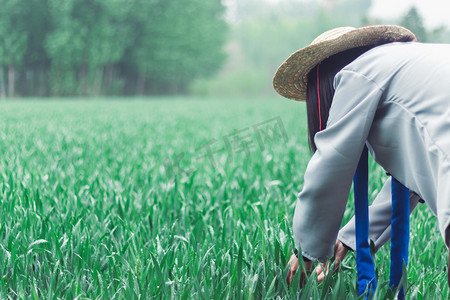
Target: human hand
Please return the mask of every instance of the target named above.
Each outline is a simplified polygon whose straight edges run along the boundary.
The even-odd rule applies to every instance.
[[[286,282],[289,288],[291,281],[293,277],[297,271],[299,265],[298,264],[298,258],[294,255],[292,255],[289,262],[290,266],[286,281]],[[310,262],[304,262],[306,274],[302,271],[302,273],[300,283],[300,288],[302,288],[306,279],[306,275],[309,275],[310,272],[312,267],[313,262],[309,261]]]
[[[341,262],[345,257],[348,252],[348,250],[338,239],[335,244],[334,252],[335,254],[335,259],[334,270],[335,272],[338,268]],[[329,274],[330,263],[328,262],[326,265],[326,270],[324,273],[324,269],[322,264],[318,265],[315,270],[318,277],[317,278],[318,282],[321,282],[325,277],[325,276]]]

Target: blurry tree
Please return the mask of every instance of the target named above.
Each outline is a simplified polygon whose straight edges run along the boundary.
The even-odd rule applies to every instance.
[[[127,21],[129,14],[129,1],[125,0],[68,0],[64,1],[54,0],[48,0],[50,4],[49,9],[54,29],[47,37],[45,44],[46,49],[52,60],[49,79],[53,94],[60,95],[80,94],[84,95],[101,94],[103,81],[109,86],[112,80],[113,65],[122,59],[125,49],[129,44],[130,27]]]
[[[447,27],[443,25],[436,28],[430,30],[426,30],[423,23],[423,19],[416,7],[412,7],[407,13],[406,15],[402,17],[399,24],[411,30],[417,37],[421,42],[446,43],[450,43],[450,31]]]
[[[276,69],[288,55],[310,43],[318,34],[337,26],[357,26],[383,23],[383,20],[371,20],[367,15],[372,0],[277,0],[114,0],[2,0],[0,12],[0,97],[19,95],[43,96],[48,95],[73,95],[183,93],[195,82],[192,90],[202,93],[243,94],[273,93],[271,79]],[[400,24],[412,30],[422,41],[449,42],[449,30],[443,26],[427,32],[417,9],[413,8],[400,20],[389,22]],[[225,9],[222,2],[228,3],[228,24],[224,19]],[[225,63],[224,43],[228,40],[226,47],[230,59]],[[213,76],[224,65],[218,76]]]
[[[0,12],[0,90],[3,97],[6,89],[9,97],[14,97],[15,93],[16,68],[21,65],[25,53],[27,49],[27,42],[28,34],[25,27],[26,26],[25,22],[20,21],[25,19],[25,17],[29,8],[26,2],[19,0],[2,0]],[[4,70],[5,66],[7,70],[7,88],[6,86],[4,77]]]
[[[97,95],[101,91],[105,94],[116,94],[122,91],[123,85],[121,79],[114,81],[114,77],[118,78],[117,67],[121,60],[129,60],[125,55],[126,48],[130,46],[133,40],[132,21],[135,17],[133,14],[132,7],[129,0],[102,0],[101,3],[106,12],[103,17],[100,25],[97,18],[93,18],[93,23],[96,23],[95,27],[96,29],[91,36],[92,43],[91,44],[89,57],[91,66],[95,66],[97,76],[95,82],[94,91]],[[142,35],[141,39],[146,38]]]
[[[405,27],[412,31],[415,34],[419,41],[423,42],[427,42],[427,33],[423,24],[423,20],[416,7],[414,6],[413,6],[402,19],[400,23],[400,25]]]
[[[450,43],[450,30],[445,26],[441,26],[429,31],[427,31],[427,40],[428,42],[437,43]]]
[[[87,29],[79,19],[73,18],[73,11],[77,8],[76,3],[77,0],[67,0],[63,1],[57,0],[48,0],[49,6],[49,14],[53,30],[47,34],[44,44],[46,50],[51,60],[51,64],[48,76],[49,84],[51,88],[50,92],[54,95],[67,95],[76,94],[78,90],[77,78],[76,74],[77,70],[82,64],[86,38],[87,33]]]
[[[129,87],[129,91],[141,94],[146,92],[167,93],[184,92],[191,81],[196,78],[203,76],[210,76],[221,67],[225,59],[225,54],[222,48],[226,40],[227,25],[222,17],[224,13],[224,8],[220,0],[180,0],[176,1],[156,0],[149,1],[139,1],[135,3],[133,13],[134,17],[134,39],[127,50],[127,54],[130,58],[130,63],[124,66],[127,72],[133,71],[137,76],[137,87]]]
[[[100,94],[105,73],[108,77],[106,81],[108,84],[112,76],[111,72],[114,64],[120,61],[123,56],[124,52],[130,41],[130,26],[126,21],[129,16],[129,0],[77,0],[77,9],[74,11],[73,18],[80,21],[83,26],[85,34],[83,39],[84,45],[80,62],[78,66],[78,75],[80,94]]]
[[[0,12],[0,96],[14,96],[16,89],[20,95],[86,95],[134,93],[164,93],[183,92],[194,78],[210,76],[219,69],[225,59],[223,48],[227,35],[227,25],[223,17],[225,10],[220,0],[211,0],[206,2],[201,0],[116,0],[2,0]]]
[[[26,14],[21,17],[26,21],[24,23],[19,19],[16,21],[22,24],[27,35],[27,48],[23,58],[21,66],[17,75],[16,85],[21,94],[33,94],[37,96],[41,96],[46,95],[48,90],[47,75],[47,70],[50,65],[50,58],[45,50],[44,43],[47,34],[51,31],[49,13],[47,0],[30,0],[21,2],[27,6]]]

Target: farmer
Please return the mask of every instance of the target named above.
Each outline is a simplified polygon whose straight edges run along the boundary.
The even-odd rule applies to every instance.
[[[335,255],[337,263],[343,259],[349,250],[355,250],[354,219],[339,231],[356,167],[365,144],[377,163],[410,190],[410,203],[411,211],[422,198],[437,218],[441,234],[448,248],[450,240],[450,101],[450,45],[419,43],[411,32],[400,26],[370,26],[357,29],[348,27],[330,30],[317,37],[310,45],[294,53],[278,68],[273,81],[275,90],[284,97],[299,101],[306,101],[310,147],[314,153],[305,171],[303,190],[299,193],[293,221],[293,231],[296,250],[302,248],[298,257],[303,258],[308,273],[314,261],[324,262]],[[377,249],[389,239],[391,211],[390,181],[386,183],[369,210],[369,236],[375,243]],[[298,268],[297,255],[292,256],[287,280],[288,284]],[[316,270],[319,275],[319,280],[323,279],[323,271],[320,267]]]

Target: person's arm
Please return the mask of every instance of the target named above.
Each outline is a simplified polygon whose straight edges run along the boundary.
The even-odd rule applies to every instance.
[[[305,172],[303,190],[299,193],[293,221],[294,240],[296,247],[301,246],[301,254],[312,261],[324,261],[333,256],[333,250],[342,219],[349,193],[354,173],[369,132],[376,111],[383,92],[375,83],[361,74],[350,71],[340,71],[335,78],[335,84],[336,90],[326,128],[315,135],[317,149],[310,161]]]
[[[369,237],[375,244],[376,251],[390,239],[391,210],[392,206],[391,183],[391,178],[390,176],[373,202],[371,206],[369,206]],[[342,227],[338,234],[338,240],[348,247],[352,250],[356,250],[355,231],[355,219],[354,217],[343,227]],[[420,200],[421,200],[419,196],[413,192],[410,192],[410,213],[414,210]]]

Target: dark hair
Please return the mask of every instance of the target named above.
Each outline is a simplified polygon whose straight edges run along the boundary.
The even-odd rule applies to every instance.
[[[307,80],[307,98],[306,102],[309,137],[309,146],[312,152],[316,152],[316,146],[314,141],[314,137],[317,132],[325,128],[328,118],[329,112],[334,94],[334,90],[333,83],[335,75],[344,67],[350,63],[359,56],[376,45],[372,45],[370,46],[358,47],[341,52],[331,56],[321,62],[319,66],[319,81],[320,107],[322,128],[319,128],[320,126],[317,89],[317,65],[308,73]]]

